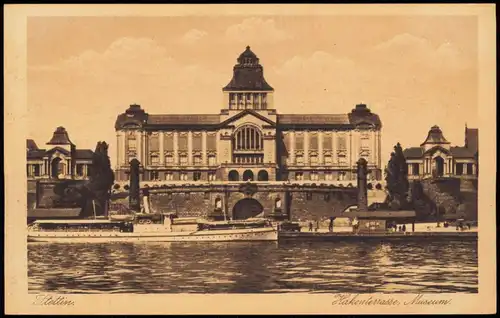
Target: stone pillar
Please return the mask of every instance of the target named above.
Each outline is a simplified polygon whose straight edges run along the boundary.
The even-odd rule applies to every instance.
[[[372,140],[373,148],[370,152],[371,164],[376,165],[377,161],[377,143],[376,132],[373,130],[370,135],[371,135]]]
[[[120,163],[121,166],[127,166],[129,163],[128,158],[129,158],[128,154],[126,150],[127,149],[126,144],[127,135],[126,132],[122,132],[122,136],[120,145],[117,147],[122,150],[121,151],[123,156],[122,155],[122,160]]]
[[[160,164],[162,167],[165,166],[165,159],[164,142],[164,132],[160,131],[159,134],[159,160]]]
[[[331,137],[332,143],[332,163],[334,166],[336,165],[338,161],[337,154],[337,135],[335,131],[332,131],[332,139]]]
[[[290,135],[288,149],[289,149],[290,161],[291,165],[295,165],[296,164],[295,159],[295,133],[296,132],[293,131],[289,132]]]
[[[202,131],[202,165],[204,166],[208,165],[207,158],[207,133],[206,131]]]
[[[364,158],[360,158],[357,163],[357,176],[358,194],[357,198],[358,204],[358,211],[368,211],[367,190],[367,175],[368,171],[367,166],[367,162]]]
[[[71,166],[72,168],[71,159],[68,159],[67,162],[67,172],[66,174],[70,176],[72,175],[72,171]]]
[[[309,133],[308,131],[304,131],[303,139],[304,145],[304,164],[305,166],[309,166]]]
[[[467,175],[467,163],[463,163],[463,175]]]
[[[178,132],[176,131],[174,131],[173,136],[173,158],[174,162],[173,165],[179,165],[179,159],[178,142]]]
[[[191,166],[193,165],[193,160],[192,155],[193,151],[192,140],[192,132],[190,131],[188,131],[188,150],[187,154],[188,158],[188,165]]]
[[[323,139],[324,135],[323,131],[319,131],[318,134],[318,162],[319,165],[323,165],[324,163],[323,145]]]
[[[118,130],[116,136],[116,148],[116,166],[117,168],[120,167],[123,160],[122,156],[121,143],[121,134]]]
[[[136,131],[136,157],[139,162],[140,162],[143,160],[142,155],[142,135],[140,131]]]
[[[140,190],[139,169],[140,163],[137,159],[133,159],[130,163],[130,168],[129,201],[129,208],[136,212],[140,212]]]

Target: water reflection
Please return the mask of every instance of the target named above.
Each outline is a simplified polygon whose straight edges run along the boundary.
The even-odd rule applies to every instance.
[[[392,293],[403,292],[420,293],[453,292],[478,293],[477,241],[439,241],[430,242],[406,241],[382,242],[304,242],[278,243],[274,242],[188,243],[123,243],[101,244],[56,244],[34,243],[28,245],[28,271],[30,292],[48,291],[74,293],[242,293],[275,292]]]

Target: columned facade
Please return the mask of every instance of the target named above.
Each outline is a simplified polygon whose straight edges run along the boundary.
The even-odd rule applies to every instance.
[[[381,122],[378,116],[370,111],[365,104],[356,105],[350,112],[339,114],[279,114],[274,104],[274,90],[265,80],[259,58],[247,47],[237,60],[231,81],[222,90],[223,99],[222,108],[219,114],[161,115],[148,114],[138,105],[132,105],[117,118],[115,126],[118,146],[116,181],[128,181],[129,160],[137,158],[141,164],[142,181],[147,182],[237,182],[256,181],[333,182],[344,181],[356,184],[355,172],[357,159],[363,157],[367,160],[372,179],[381,180],[380,139]]]

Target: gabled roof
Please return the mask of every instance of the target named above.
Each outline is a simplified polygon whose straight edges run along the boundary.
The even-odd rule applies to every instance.
[[[92,150],[88,149],[76,149],[75,152],[75,159],[92,159],[93,157],[94,152]]]
[[[475,152],[472,151],[472,150],[465,147],[451,147],[450,149],[452,154],[454,157],[465,158],[474,158]]]
[[[214,125],[219,124],[220,120],[220,115],[216,114],[201,114],[179,115],[173,115],[149,115],[147,120],[147,124],[152,125],[188,125],[205,124]]]
[[[247,115],[250,115],[255,117],[263,121],[272,126],[276,126],[276,123],[262,115],[255,111],[251,109],[245,109],[239,113],[232,117],[231,117],[220,123],[220,126],[224,126],[230,123],[231,122],[243,117]]]
[[[45,154],[50,154],[55,152],[58,151],[62,153],[67,156],[71,154],[71,152],[61,147],[55,146],[57,147],[55,147],[51,149],[47,150]]]
[[[43,159],[44,155],[45,157],[46,150],[42,149],[37,149],[35,150],[29,150],[27,153],[27,159]]]
[[[36,143],[33,139],[27,139],[27,146],[26,146],[28,150],[37,150],[39,149]]]
[[[409,147],[411,148],[406,148],[403,152],[405,158],[421,158],[423,154],[422,148],[420,147]]]
[[[447,154],[450,154],[451,152],[451,150],[449,150],[446,148],[445,148],[438,144],[428,149],[424,152],[424,154],[431,153],[433,153],[438,150]]]

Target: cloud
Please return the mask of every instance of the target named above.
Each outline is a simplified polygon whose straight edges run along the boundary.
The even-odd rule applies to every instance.
[[[208,35],[209,34],[205,31],[196,29],[192,29],[185,33],[181,39],[183,43],[189,44],[193,44],[197,42],[203,38],[204,37]]]
[[[373,48],[374,58],[384,60],[398,68],[402,67],[407,68],[420,68],[441,69],[445,68],[451,70],[464,70],[471,67],[470,61],[463,53],[461,49],[452,43],[448,42],[443,42],[436,46],[432,42],[425,38],[420,37],[407,33],[399,34],[388,40],[377,45]]]
[[[277,42],[292,39],[292,36],[285,31],[278,28],[273,19],[252,18],[245,19],[242,23],[231,26],[227,28],[225,33],[227,38],[233,41],[249,43],[260,43]]]

